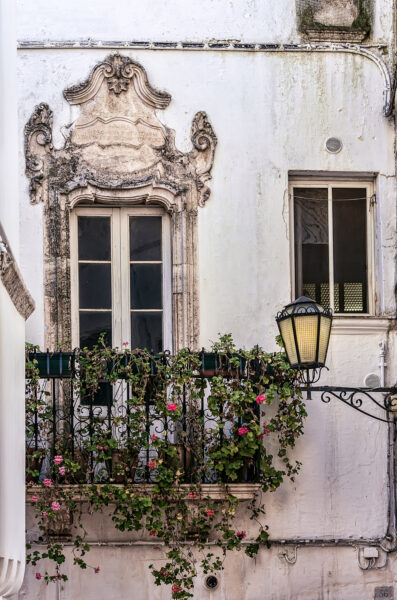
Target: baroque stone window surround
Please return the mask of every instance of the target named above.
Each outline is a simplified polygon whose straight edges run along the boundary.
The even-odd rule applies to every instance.
[[[80,105],[81,114],[69,129],[69,135],[62,149],[54,149],[52,142],[52,112],[47,104],[38,104],[25,127],[26,174],[30,181],[30,196],[32,204],[44,202],[44,283],[46,332],[45,341],[48,348],[71,338],[70,239],[69,215],[75,206],[109,206],[146,205],[160,206],[171,215],[172,257],[173,350],[186,346],[198,348],[199,322],[197,259],[197,210],[204,205],[210,193],[206,183],[210,176],[217,140],[205,112],[199,112],[194,116],[191,132],[193,150],[184,154],[175,147],[174,132],[159,121],[155,110],[164,109],[171,100],[171,96],[152,87],[142,66],[127,56],[112,54],[95,66],[87,80],[64,91],[64,96],[69,103]]]

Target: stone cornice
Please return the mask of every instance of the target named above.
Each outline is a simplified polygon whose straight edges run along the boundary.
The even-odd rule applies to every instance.
[[[21,316],[26,320],[32,313],[35,307],[34,302],[24,283],[22,276],[15,261],[8,252],[2,251],[0,254],[0,278],[14,305]]]

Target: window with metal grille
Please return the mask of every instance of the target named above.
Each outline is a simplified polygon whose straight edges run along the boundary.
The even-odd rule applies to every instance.
[[[295,297],[307,296],[337,313],[364,314],[372,312],[371,276],[372,264],[370,248],[372,244],[370,211],[371,205],[372,185],[368,183],[301,183],[293,184],[291,191],[293,223],[293,273]]]
[[[106,344],[121,348],[126,343],[132,348],[144,348],[158,352],[166,348],[171,348],[171,297],[170,230],[169,217],[160,209],[152,208],[148,209],[135,207],[117,208],[78,208],[73,211],[71,221],[72,257],[72,316],[74,345],[81,347],[91,347],[97,342],[99,334],[104,333]]]

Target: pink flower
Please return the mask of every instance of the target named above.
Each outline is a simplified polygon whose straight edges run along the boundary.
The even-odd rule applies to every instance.
[[[149,532],[150,536],[155,536],[159,533],[155,530],[150,530]]]
[[[267,428],[267,425],[265,424],[263,426],[265,435],[266,434],[271,433],[271,430]]]
[[[61,507],[60,508],[60,504],[56,501],[53,501],[51,505],[52,510],[56,511],[55,512],[59,511]]]
[[[95,575],[96,574],[100,572],[100,567],[98,566],[94,568]]]
[[[167,406],[167,410],[168,410],[172,412],[177,410],[178,408],[176,404],[175,403],[171,403]]]
[[[42,577],[41,573],[39,572],[37,572],[35,576],[37,580],[40,580]]]
[[[55,579],[58,580],[62,577],[61,576],[58,572],[55,576]]]
[[[153,460],[149,462],[148,461],[147,465],[150,469],[154,469],[156,466],[156,462],[157,461]]]
[[[48,478],[45,478],[43,481],[43,485],[46,487],[51,487],[52,485],[52,480]]]
[[[55,455],[57,456],[54,456],[54,463],[57,465],[62,464],[63,460],[63,457],[59,455]]]
[[[64,476],[66,471],[65,467],[60,467],[59,470],[59,474],[63,476]]]
[[[197,497],[197,493],[195,492],[189,492],[189,498],[194,499],[198,498]]]
[[[236,536],[240,539],[242,540],[243,539],[246,537],[246,532],[244,531],[238,531],[237,533],[236,531]]]
[[[123,346],[128,346],[129,344],[128,340],[127,342],[123,342],[122,345]]]
[[[38,500],[37,496],[32,496],[31,501],[34,503],[36,503]]]
[[[181,591],[181,587],[178,585],[173,585],[172,587],[172,591],[173,593],[177,593],[177,592]]]
[[[156,441],[158,438],[159,440],[158,435],[157,437],[154,433],[151,437],[152,441]]]
[[[207,516],[209,516],[213,517],[214,515],[214,510],[210,509],[207,509],[205,512]]]
[[[261,403],[265,403],[266,401],[266,395],[258,395],[256,398],[256,403],[261,404]]]
[[[249,430],[247,430],[249,429],[245,426],[238,428],[238,435],[241,436],[247,434]]]
[[[258,437],[259,439],[263,439],[264,438],[264,434],[259,434]]]
[[[43,519],[47,518],[47,512],[43,511],[42,510],[42,514],[41,512],[43,518],[45,518]]]

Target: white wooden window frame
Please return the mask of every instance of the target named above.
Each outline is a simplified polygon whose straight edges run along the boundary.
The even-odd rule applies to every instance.
[[[360,188],[366,190],[367,226],[366,236],[367,268],[368,300],[368,313],[335,313],[335,316],[346,318],[359,318],[367,316],[375,315],[375,278],[374,267],[375,263],[374,248],[374,211],[371,199],[375,193],[374,186],[374,182],[363,181],[358,178],[353,180],[332,180],[298,179],[294,178],[289,184],[290,246],[290,255],[291,301],[295,300],[295,291],[296,287],[295,274],[295,249],[294,212],[294,188],[320,188],[328,190],[328,222],[329,256],[330,300],[331,309],[334,313],[334,277],[333,252],[333,222],[332,189],[339,188]]]
[[[147,264],[162,262],[163,340],[163,348],[172,351],[172,302],[171,255],[171,230],[170,217],[162,208],[154,207],[115,207],[98,206],[94,207],[77,207],[72,210],[70,216],[71,263],[70,267],[71,279],[71,306],[72,340],[73,347],[78,347],[80,343],[79,312],[78,227],[78,216],[110,217],[111,225],[111,258],[112,328],[112,346],[120,348],[127,342],[131,348],[130,269],[129,223],[130,216],[162,216],[162,261],[143,261]],[[159,312],[159,310],[145,310],[145,312]],[[108,261],[86,261],[90,262],[110,262]]]

